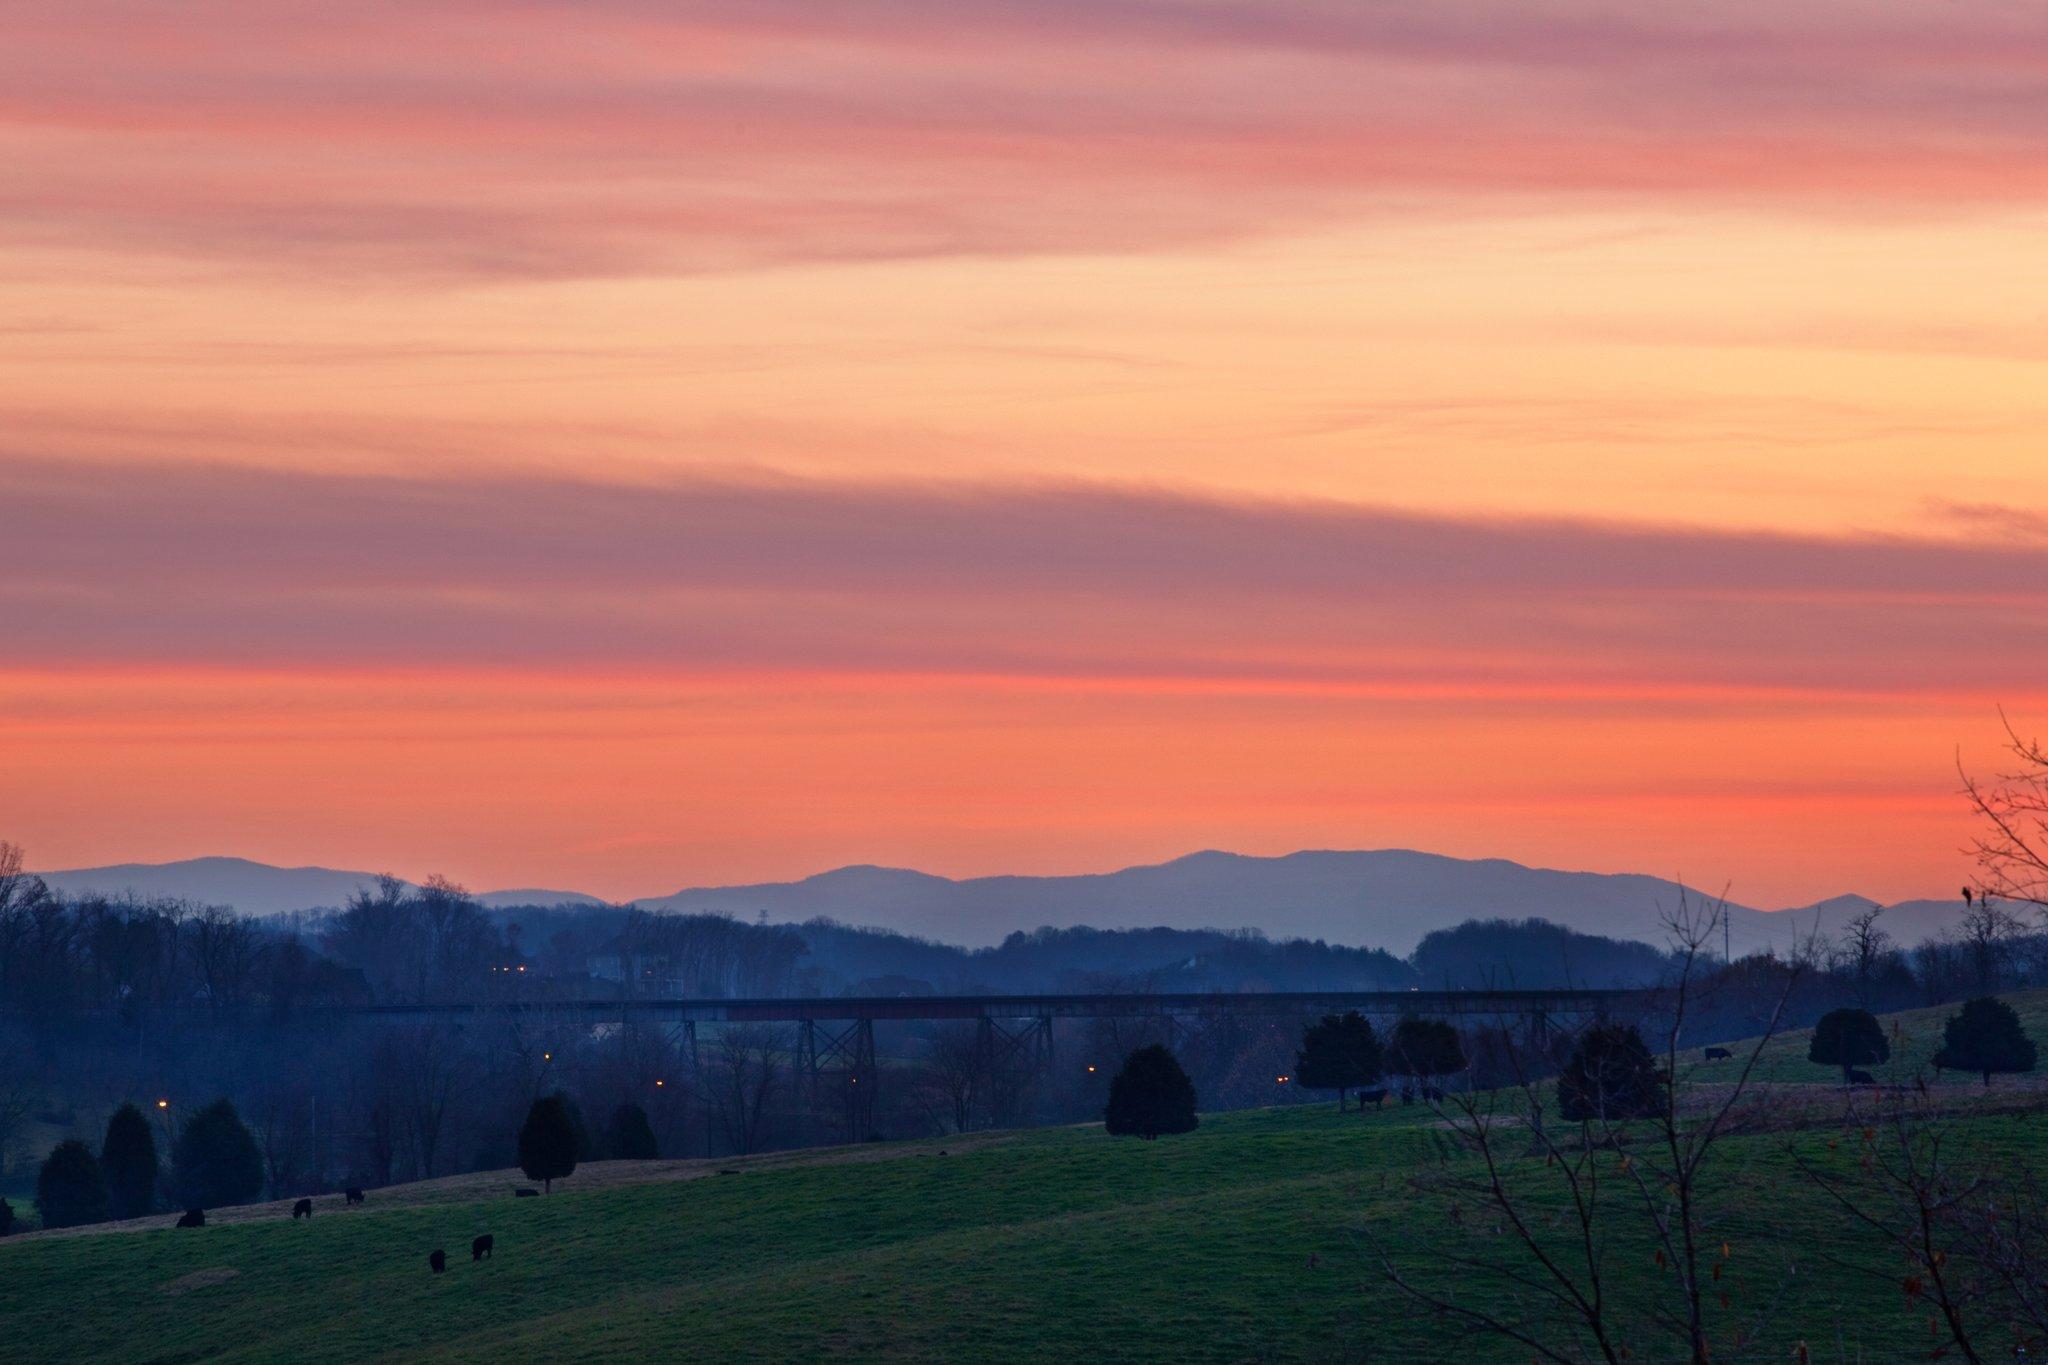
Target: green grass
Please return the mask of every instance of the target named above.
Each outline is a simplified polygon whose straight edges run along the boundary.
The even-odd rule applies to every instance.
[[[1463,1339],[1381,1283],[1362,1226],[1408,1249],[1466,1247],[1497,1255],[1509,1244],[1468,1220],[1453,1228],[1441,1197],[1418,1194],[1409,1179],[1447,1146],[1443,1130],[1419,1107],[1361,1116],[1318,1106],[1207,1116],[1198,1133],[1151,1143],[1109,1138],[1096,1127],[1030,1131],[935,1156],[927,1143],[857,1154],[866,1159],[751,1162],[745,1175],[578,1190],[575,1178],[544,1199],[380,1191],[363,1210],[322,1209],[311,1222],[269,1221],[0,1241],[0,1355],[22,1360],[400,1360],[857,1359],[1509,1361],[1527,1358],[1499,1341]],[[1898,1292],[1896,1275],[1793,1170],[1787,1141],[1832,1161],[1827,1131],[1731,1139],[1712,1232],[1735,1246],[1726,1283],[1741,1306],[1777,1301],[1754,1359],[1784,1360],[1798,1338],[1822,1347],[1815,1359],[1898,1360],[1928,1329]],[[1982,1138],[2013,1152],[2048,1158],[2048,1127],[2037,1114],[1970,1119]],[[1612,1254],[1620,1299],[1654,1293],[1658,1274],[1646,1241],[1624,1235]],[[1789,1040],[1771,1058],[1786,1081],[1830,1079]],[[470,1264],[469,1238],[488,1230],[498,1241],[493,1261]],[[438,1246],[451,1252],[448,1274],[430,1276],[425,1253]],[[1836,1267],[1829,1257],[1863,1258],[1867,1278]],[[2047,993],[2023,1003],[2031,1021],[2048,1011]],[[181,1279],[228,1271],[233,1275],[179,1290]],[[1479,1275],[1467,1290],[1490,1295],[1502,1284]]]

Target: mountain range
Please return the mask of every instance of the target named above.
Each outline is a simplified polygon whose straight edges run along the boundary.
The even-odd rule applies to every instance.
[[[851,865],[791,882],[693,888],[632,902],[651,911],[706,912],[792,923],[822,917],[968,946],[990,945],[1014,931],[1046,926],[1252,928],[1276,938],[1305,937],[1408,953],[1426,933],[1473,918],[1541,918],[1579,931],[1662,944],[1661,914],[1700,892],[1654,876],[1536,869],[1502,859],[1469,860],[1407,850],[1311,851],[1267,858],[1212,851],[1101,874],[948,878],[906,869]],[[226,904],[253,916],[339,906],[374,874],[313,867],[283,868],[238,858],[209,857],[161,864],[131,864],[43,873],[53,888]],[[1783,951],[1809,933],[1833,934],[1874,902],[1851,894],[1792,909],[1764,910],[1730,902],[1728,938],[1737,954],[1770,946]],[[1892,904],[1881,923],[1898,941],[1910,945],[1936,935],[1962,912],[1960,901],[1915,900]],[[481,895],[485,905],[604,903],[582,892],[513,888]]]

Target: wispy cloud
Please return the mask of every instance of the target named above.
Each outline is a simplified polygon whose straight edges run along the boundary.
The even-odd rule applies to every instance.
[[[2032,543],[1765,535],[1684,527],[1429,516],[1341,504],[1231,501],[1120,487],[904,484],[705,478],[635,486],[489,476],[406,479],[159,465],[114,467],[16,460],[0,466],[0,498],[9,509],[0,567],[13,656],[64,664],[149,662],[195,665],[448,663],[597,670],[618,666],[842,672],[970,673],[1403,684],[1426,690],[1475,680],[1652,691],[1677,683],[1727,688],[1950,689],[1950,654],[1995,635],[2016,676],[2048,663],[2048,643],[2030,626],[2048,600],[2048,548]]]
[[[1973,204],[2036,204],[2048,190],[2041,26],[2013,7],[1980,0],[1925,10],[1870,3],[1716,5],[1712,14],[1606,3],[1436,4],[1047,3],[649,4],[272,7],[242,0],[164,7],[123,0],[85,0],[20,19],[0,60],[0,205],[14,240],[362,277],[541,278],[908,256],[1139,248],[1325,225],[1419,196],[1618,197],[1790,206],[1827,213],[1940,214]]]

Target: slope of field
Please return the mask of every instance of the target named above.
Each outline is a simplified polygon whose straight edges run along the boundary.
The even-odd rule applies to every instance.
[[[1381,1280],[1374,1245],[1501,1254],[1509,1244],[1467,1220],[1453,1227],[1444,1200],[1414,1183],[1437,1162],[1468,1163],[1427,1109],[1395,1107],[1365,1116],[1317,1106],[1208,1116],[1197,1133],[1147,1144],[1083,1126],[730,1161],[609,1164],[588,1168],[543,1199],[512,1199],[506,1172],[376,1191],[360,1210],[323,1197],[311,1222],[291,1222],[276,1205],[242,1211],[205,1229],[41,1234],[0,1242],[0,1316],[10,1360],[327,1360],[994,1359],[1495,1361],[1526,1358],[1494,1339],[1474,1339],[1407,1302]],[[1764,1322],[1750,1359],[1787,1359],[1796,1340],[1827,1344],[1827,1359],[1919,1359],[1931,1344],[1925,1316],[1898,1292],[1898,1270],[1796,1173],[1788,1145],[1825,1162],[1839,1130],[1759,1131],[1727,1142],[1711,1232],[1734,1248],[1721,1287]],[[1654,1292],[1662,1274],[1647,1243],[1627,1232],[1612,1247],[1612,1294],[1624,1303]],[[1993,1148],[2048,1158],[2040,1116],[1989,1114],[1968,1121]],[[1791,1037],[1773,1051],[1774,1079],[1802,1095],[1827,1094],[1828,1072],[1803,1062],[1804,1041]],[[1468,1272],[1465,1292],[1483,1297],[1507,1288],[1496,1273]],[[496,1237],[495,1257],[472,1264],[468,1243],[484,1231]],[[1939,1030],[1940,1010],[1907,1017],[1910,1038]],[[447,1274],[428,1273],[428,1251],[450,1252]],[[2033,1021],[2048,1009],[2044,996],[2021,1001]]]

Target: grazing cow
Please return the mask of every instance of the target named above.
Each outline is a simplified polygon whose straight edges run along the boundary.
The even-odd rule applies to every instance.
[[[291,1217],[295,1220],[302,1217],[310,1219],[313,1211],[311,1198],[301,1198],[293,1205]]]
[[[1704,1049],[1704,1060],[1709,1061],[1732,1059],[1732,1051],[1726,1047],[1709,1046]]]
[[[437,1249],[430,1253],[429,1262],[432,1273],[439,1274],[446,1270],[446,1254],[444,1250]]]
[[[1387,1099],[1389,1092],[1386,1087],[1378,1087],[1360,1092],[1361,1106],[1369,1104],[1377,1108]]]
[[[1851,1068],[1847,1074],[1848,1084],[1876,1086],[1877,1082],[1871,1074],[1864,1070]]]
[[[197,1208],[190,1208],[177,1221],[176,1228],[199,1228],[206,1226],[206,1218],[203,1209]]]
[[[534,1190],[529,1187],[516,1187],[514,1191],[516,1197],[539,1197],[540,1192]]]
[[[362,1204],[365,1199],[364,1191],[358,1187],[349,1187],[344,1190],[345,1204],[350,1205]]]
[[[492,1234],[484,1234],[474,1239],[472,1243],[472,1259],[474,1263],[493,1255],[494,1239]]]

